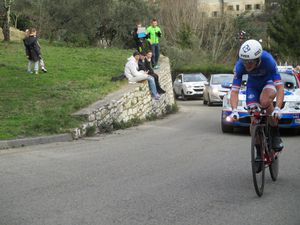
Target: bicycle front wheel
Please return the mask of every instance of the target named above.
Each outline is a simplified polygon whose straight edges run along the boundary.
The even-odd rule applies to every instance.
[[[254,187],[257,195],[260,197],[263,195],[264,187],[265,172],[264,153],[266,145],[265,136],[263,129],[259,126],[255,126],[253,130],[252,129],[251,148],[251,158],[252,172]]]

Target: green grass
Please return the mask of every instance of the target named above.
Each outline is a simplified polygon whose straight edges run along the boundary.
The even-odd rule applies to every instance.
[[[78,119],[71,116],[72,113],[102,98],[109,93],[118,89],[127,82],[126,80],[121,82],[111,82],[111,77],[122,73],[127,59],[132,51],[116,49],[72,48],[54,45],[50,45],[42,41],[42,52],[48,71],[45,75],[41,71],[39,75],[27,74],[27,60],[25,56],[23,43],[9,43],[11,44],[0,43],[0,134],[0,139],[4,139],[26,137],[67,132],[71,128],[76,127],[81,123]]]

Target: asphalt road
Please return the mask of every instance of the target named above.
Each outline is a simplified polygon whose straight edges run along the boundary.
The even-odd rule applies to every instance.
[[[178,101],[181,111],[162,120],[146,123],[140,126],[106,135],[73,142],[40,145],[11,150],[0,151],[0,225],[142,225],[274,225],[300,225],[300,136],[284,135],[285,150],[280,156],[280,172],[278,181],[272,182],[267,172],[265,191],[262,199],[256,196],[252,183],[250,159],[250,137],[246,133],[222,134],[220,126],[220,107],[211,107],[203,106],[201,101]]]

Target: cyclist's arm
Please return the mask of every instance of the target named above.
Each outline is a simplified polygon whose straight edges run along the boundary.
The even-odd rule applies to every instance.
[[[274,72],[273,75],[274,73],[273,77],[273,81],[275,85],[277,91],[276,98],[276,106],[280,108],[282,107],[284,98],[284,89],[283,82],[282,82],[280,74],[278,72],[277,67],[275,67],[276,69],[272,72]]]
[[[282,107],[284,98],[284,89],[283,84],[280,84],[275,86],[277,90],[276,101],[276,106],[280,108]]]
[[[237,71],[237,65],[235,69],[233,83],[231,89],[230,103],[233,110],[236,109],[237,109],[238,103],[238,99],[239,91],[241,86],[242,80],[242,74]]]
[[[233,90],[231,91],[230,102],[231,106],[233,110],[236,109],[237,109],[238,103],[238,95],[239,91]]]

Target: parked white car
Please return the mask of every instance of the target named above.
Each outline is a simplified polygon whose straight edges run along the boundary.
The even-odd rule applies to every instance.
[[[173,84],[173,89],[175,97],[177,99],[180,95],[183,101],[190,97],[202,97],[204,88],[207,83],[207,79],[202,73],[188,74],[182,73],[178,75],[177,76]]]
[[[230,91],[230,87],[224,87],[224,84],[232,84],[234,75],[232,74],[211,74],[211,75],[208,80],[208,84],[205,85],[205,87],[203,95],[203,104],[207,104],[210,106],[214,104],[214,103],[218,104],[222,104],[223,100],[223,97]]]

